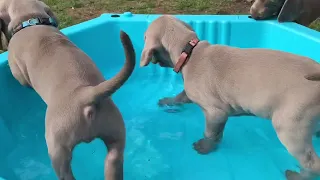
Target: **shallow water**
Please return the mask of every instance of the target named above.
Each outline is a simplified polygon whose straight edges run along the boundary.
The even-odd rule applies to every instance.
[[[199,155],[192,148],[192,143],[202,137],[204,126],[204,117],[199,107],[193,104],[185,105],[176,109],[161,108],[157,106],[158,100],[163,97],[174,96],[183,89],[182,79],[177,75],[164,76],[169,70],[156,72],[139,69],[117,93],[113,95],[113,99],[119,108],[124,118],[127,132],[127,141],[125,153],[124,178],[130,180],[193,180],[197,179],[250,180],[256,180],[285,179],[283,174],[286,169],[298,170],[298,163],[291,157],[280,143],[271,125],[270,121],[253,117],[244,117],[230,118],[224,132],[224,138],[216,151],[207,155]],[[44,106],[31,107],[21,120],[13,121],[17,124],[6,122],[8,127],[12,129],[11,135],[8,131],[4,139],[12,138],[15,143],[7,143],[10,153],[5,157],[6,161],[0,161],[0,176],[5,177],[9,180],[45,180],[56,179],[47,154],[44,136]],[[105,156],[107,152],[101,140],[96,140],[89,144],[82,144],[76,147],[73,158],[72,167],[77,180],[103,180],[103,165]],[[109,71],[105,75],[108,79],[118,71]],[[319,144],[319,139],[314,139],[315,143]]]

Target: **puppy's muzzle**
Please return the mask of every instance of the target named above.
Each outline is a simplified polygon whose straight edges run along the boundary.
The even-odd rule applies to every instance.
[[[252,8],[251,6],[250,11],[251,16],[250,17],[256,20],[258,20],[262,19],[263,13],[260,13],[262,12],[253,7]]]
[[[250,10],[250,15],[251,15],[250,17],[256,20],[263,20],[267,19],[272,18],[278,14],[278,10],[277,12],[274,8],[269,7],[271,8],[266,7],[262,9],[258,9],[254,7],[251,7]]]

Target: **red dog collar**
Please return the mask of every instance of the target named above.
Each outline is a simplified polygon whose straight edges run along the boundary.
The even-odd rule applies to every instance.
[[[192,52],[192,51],[197,44],[198,44],[199,40],[200,39],[195,38],[193,39],[187,43],[187,44],[183,50],[176,65],[175,64],[174,70],[176,73],[180,72],[183,66],[186,62],[190,56]]]

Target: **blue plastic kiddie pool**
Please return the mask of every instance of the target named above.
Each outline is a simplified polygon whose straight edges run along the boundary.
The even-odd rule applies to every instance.
[[[189,104],[172,111],[158,107],[157,103],[159,99],[168,96],[174,96],[183,89],[182,76],[168,69],[153,65],[141,69],[138,62],[135,71],[129,79],[113,96],[113,100],[119,108],[124,118],[127,131],[127,141],[125,153],[124,176],[126,180],[271,180],[285,180],[284,171],[288,169],[299,170],[299,166],[297,162],[286,150],[277,138],[270,121],[254,117],[234,117],[229,120],[225,130],[224,137],[217,151],[207,155],[200,155],[192,148],[192,144],[202,136],[204,128],[204,116],[198,106],[194,104]],[[44,121],[46,105],[33,90],[22,86],[12,76],[7,61],[7,52],[0,54],[0,179],[13,180],[47,180],[56,179],[47,152],[44,136]],[[279,23],[275,20],[261,21],[256,21],[245,15],[176,15],[181,19],[188,23],[194,28],[200,39],[205,39],[214,44],[221,44],[245,48],[258,47],[276,49],[310,57],[320,62],[320,33],[294,23]],[[119,36],[120,30],[127,32],[131,37],[139,62],[144,43],[144,33],[149,24],[160,15],[141,15],[128,13],[121,14],[103,14],[97,18],[61,30],[77,45],[85,51],[94,61],[107,78],[113,77],[122,67],[124,63],[124,55]],[[99,139],[91,143],[78,145],[73,153],[72,167],[77,180],[98,180],[103,179],[103,172],[104,160],[107,150]],[[314,138],[318,152],[320,148],[320,139]]]

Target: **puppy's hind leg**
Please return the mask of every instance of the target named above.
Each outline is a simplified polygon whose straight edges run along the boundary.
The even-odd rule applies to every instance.
[[[205,116],[206,120],[205,127],[204,137],[193,144],[194,149],[200,154],[205,154],[209,153],[214,150],[223,137],[223,132],[228,118],[228,114],[220,109],[216,108],[212,108],[208,109],[204,109]]]
[[[114,106],[109,106],[108,111],[108,115],[114,119],[112,122],[103,120],[99,126],[103,127],[99,131],[98,136],[104,143],[107,148],[108,152],[105,160],[105,164],[104,171],[105,179],[110,180],[123,180],[123,170],[124,156],[124,152],[126,140],[126,131],[123,119],[118,109]]]
[[[275,129],[278,137],[282,144],[285,146],[289,153],[297,159],[302,167],[301,172],[299,173],[289,170],[285,172],[287,180],[311,180],[316,177],[320,176],[320,159],[317,155],[312,144],[313,124],[310,118],[298,119],[298,118],[303,116],[292,116],[291,117],[278,116],[277,115],[272,118],[272,122]],[[281,119],[286,117],[286,120]]]
[[[105,179],[110,180],[123,180],[123,170],[124,156],[125,140],[120,140],[122,141],[116,140],[117,141],[111,140],[110,139],[110,138],[105,137],[101,137],[107,147],[108,151],[107,158],[106,156],[105,163],[105,168],[104,172],[105,176]]]
[[[175,106],[184,104],[188,103],[192,103],[193,102],[189,99],[184,90],[177,95],[178,96],[172,97],[166,97],[159,100],[158,105],[161,106]]]
[[[72,149],[69,149],[58,143],[56,143],[53,141],[51,141],[46,138],[48,149],[49,156],[51,160],[53,168],[54,169],[59,180],[75,180],[71,169]]]

